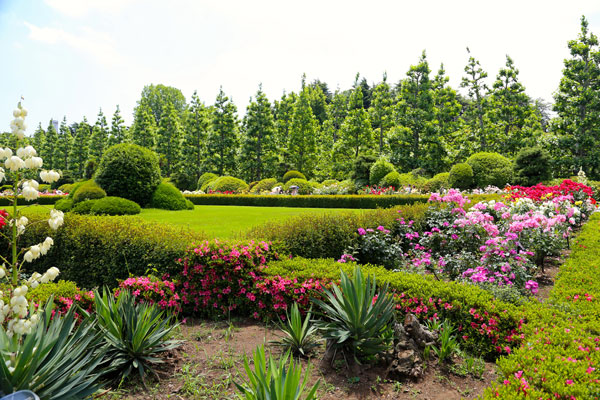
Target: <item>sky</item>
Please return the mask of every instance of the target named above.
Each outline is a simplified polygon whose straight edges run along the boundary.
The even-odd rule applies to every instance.
[[[390,83],[397,83],[425,50],[433,73],[443,61],[453,87],[458,88],[468,58],[467,47],[489,75],[487,82],[490,86],[509,54],[520,71],[520,78],[530,96],[551,101],[560,79],[564,61],[569,55],[567,43],[579,35],[581,15],[586,15],[593,33],[600,35],[600,1],[578,0],[509,0],[499,1],[431,0],[427,1],[241,0],[0,0],[0,130],[8,131],[13,110],[22,95],[28,111],[28,134],[32,135],[39,121],[45,128],[51,118],[61,120],[65,115],[69,123],[82,121],[83,117],[94,123],[100,107],[109,120],[118,104],[127,125],[133,121],[133,111],[144,85],[163,84],[181,89],[188,102],[194,90],[206,104],[214,103],[220,86],[235,103],[241,116],[260,83],[271,101],[280,98],[284,91],[299,91],[303,72],[309,81],[316,79],[327,82],[331,91],[350,89],[358,72],[370,83],[380,82],[385,72]]]

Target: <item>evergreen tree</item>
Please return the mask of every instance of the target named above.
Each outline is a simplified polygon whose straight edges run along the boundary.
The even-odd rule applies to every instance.
[[[58,140],[58,134],[53,124],[53,120],[50,120],[46,133],[46,139],[43,145],[39,151],[40,155],[44,161],[44,169],[51,169],[56,168],[55,147]]]
[[[74,145],[71,147],[68,164],[70,169],[75,177],[79,179],[83,178],[84,176],[86,162],[88,159],[89,144],[91,135],[91,128],[86,118],[84,117],[82,122],[78,124],[77,130],[75,132],[73,140]]]
[[[101,159],[107,144],[108,138],[108,130],[107,121],[101,109],[100,110],[96,122],[92,130],[92,133],[90,138],[89,147],[88,158],[98,161]]]
[[[372,102],[369,111],[373,128],[378,139],[379,156],[384,153],[384,144],[386,143],[387,133],[393,125],[393,99],[390,86],[387,82],[387,74],[384,74],[382,82],[374,88]]]
[[[44,147],[46,134],[40,123],[39,123],[32,140],[32,144],[35,149],[39,152],[40,152],[43,147]]]
[[[275,165],[277,160],[275,152],[275,126],[272,107],[266,96],[262,91],[262,87],[259,87],[254,100],[248,105],[243,124],[244,130],[242,141],[240,159],[240,170],[247,181],[258,181],[264,178],[275,175]]]
[[[212,111],[211,128],[209,132],[207,143],[208,151],[208,163],[213,171],[219,175],[230,174],[234,174],[236,170],[236,160],[238,141],[238,124],[236,115],[237,109],[225,94],[221,87]]]
[[[192,180],[195,185],[202,173],[202,170],[206,155],[206,141],[210,125],[210,110],[200,100],[195,91],[191,99],[190,107],[186,115],[185,126],[182,147],[182,164],[180,168],[184,174],[193,176]]]
[[[285,92],[282,96],[280,101],[275,101],[274,106],[274,112],[276,132],[275,140],[277,148],[281,151],[285,151],[289,141],[289,133],[291,125],[294,107],[297,97],[295,93],[285,94]]]
[[[470,153],[467,149],[471,147],[466,145],[464,138],[460,129],[460,114],[462,110],[462,106],[458,99],[456,91],[448,85],[449,79],[446,75],[443,63],[440,68],[432,83],[433,95],[434,117],[436,133],[442,143],[445,150],[450,157],[450,165],[468,157]]]
[[[488,146],[488,138],[489,132],[487,132],[484,122],[484,117],[488,108],[488,103],[486,97],[489,90],[485,82],[488,75],[481,67],[479,61],[469,55],[469,60],[467,65],[464,70],[467,76],[463,77],[460,86],[467,89],[468,93],[469,103],[465,111],[465,119],[470,128],[471,134],[475,137],[471,138],[479,141],[479,150],[486,151]],[[469,49],[466,50],[470,53]]]
[[[317,138],[319,134],[318,122],[314,115],[310,106],[310,95],[308,87],[304,87],[297,98],[293,110],[291,125],[289,133],[288,152],[288,158],[290,166],[308,176],[312,174],[318,160]]]
[[[73,140],[72,135],[70,129],[67,124],[66,117],[64,117],[59,129],[58,135],[58,139],[54,147],[54,163],[53,167],[64,172],[69,171],[69,165],[68,160],[70,151],[73,146]]]
[[[141,98],[138,104],[145,103],[149,108],[149,110],[154,119],[155,126],[159,126],[164,108],[167,103],[171,102],[180,120],[184,117],[183,114],[187,106],[185,98],[181,91],[176,88],[160,84],[156,85],[151,84],[144,87],[141,94]]]
[[[554,127],[559,139],[558,144],[551,149],[561,173],[564,175],[576,173],[580,167],[584,169],[589,178],[600,179],[600,139],[598,135],[600,128],[600,52],[598,37],[589,31],[587,19],[581,17],[581,29],[578,39],[569,41],[568,45],[571,57],[564,60],[563,74],[557,91],[554,97],[555,102],[554,109],[558,114]]]
[[[154,150],[156,145],[156,124],[150,107],[144,102],[140,102],[135,110],[134,122],[131,131],[131,138],[134,144],[140,145],[149,149]]]
[[[171,102],[167,101],[164,106],[157,134],[157,153],[165,160],[161,164],[163,175],[170,176],[173,171],[176,164],[181,157],[181,147],[182,131],[178,115],[175,108]]]
[[[123,118],[121,117],[119,105],[117,105],[111,121],[111,128],[107,146],[108,147],[112,146],[116,144],[125,143],[130,141],[129,134],[127,127],[125,126]]]

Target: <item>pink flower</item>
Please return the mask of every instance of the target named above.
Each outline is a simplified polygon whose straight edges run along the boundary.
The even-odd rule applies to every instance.
[[[574,383],[574,381],[570,379],[567,379],[565,383],[568,385],[573,385]]]
[[[359,235],[366,235],[366,232],[364,228],[359,228],[358,231]]]

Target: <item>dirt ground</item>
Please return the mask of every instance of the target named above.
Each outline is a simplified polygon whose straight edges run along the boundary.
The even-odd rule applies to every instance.
[[[243,371],[243,354],[251,358],[253,349],[264,343],[271,354],[281,354],[280,348],[268,342],[277,339],[278,328],[271,326],[262,325],[252,321],[218,322],[196,320],[188,322],[180,327],[179,337],[185,340],[183,346],[165,357],[166,362],[160,369],[160,380],[147,383],[148,389],[144,389],[141,382],[127,384],[106,394],[106,398],[139,400],[144,399],[237,399],[234,381],[241,383],[245,375]],[[302,361],[305,370],[311,363],[310,384],[320,381],[318,398],[323,400],[356,399],[407,399],[438,400],[471,399],[477,397],[496,378],[495,365],[479,360],[477,371],[467,372],[461,359],[455,359],[453,363],[440,366],[435,358],[428,360],[423,379],[416,382],[409,381],[399,382],[386,379],[386,365],[363,365],[358,373],[351,373],[343,360],[335,360],[332,365],[321,361],[324,351],[324,345],[311,359]]]

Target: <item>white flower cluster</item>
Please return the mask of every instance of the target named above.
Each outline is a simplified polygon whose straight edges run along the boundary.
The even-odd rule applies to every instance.
[[[63,224],[64,220],[64,213],[61,211],[54,209],[53,208],[50,212],[50,218],[48,221],[50,227],[54,230],[56,230]]]
[[[20,235],[25,231],[25,227],[28,223],[29,221],[27,217],[23,216],[20,217],[16,219],[12,219],[8,221],[9,226],[12,226],[15,222],[17,226],[17,234]]]
[[[52,267],[43,274],[40,274],[36,272],[32,274],[32,275],[27,282],[34,290],[39,284],[44,284],[55,280],[58,275],[60,271],[56,267]]]
[[[29,112],[24,108],[20,106],[13,111],[14,120],[11,122],[10,127],[13,134],[15,134],[18,139],[21,140],[24,138],[27,126],[25,123],[25,118]]]
[[[24,255],[23,259],[28,262],[31,262],[41,256],[46,254],[54,243],[52,238],[47,237],[44,242],[30,247],[28,251]],[[46,283],[45,281],[41,283]]]

